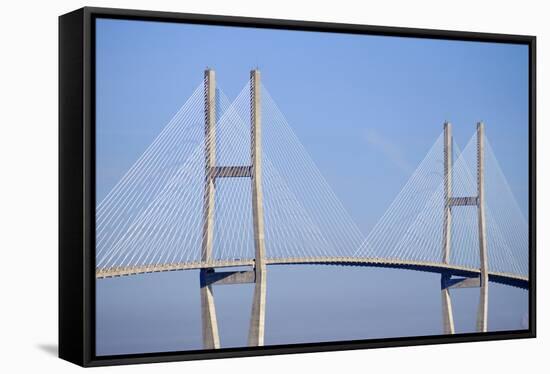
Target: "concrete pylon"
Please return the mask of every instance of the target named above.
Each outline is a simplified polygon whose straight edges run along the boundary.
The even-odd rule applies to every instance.
[[[265,309],[266,289],[266,271],[265,256],[263,200],[262,181],[261,155],[262,149],[261,138],[261,102],[260,73],[258,69],[250,71],[251,135],[251,170],[254,246],[255,246],[255,261],[254,265],[255,277],[255,287],[251,315],[248,342],[249,346],[260,346],[264,344]]]
[[[442,262],[448,264],[450,260],[451,248],[452,208],[463,206],[476,206],[478,211],[478,232],[480,263],[480,277],[451,279],[451,274],[442,274],[441,282],[443,325],[444,334],[451,334],[455,333],[450,288],[480,287],[480,295],[476,327],[478,332],[486,332],[488,316],[488,267],[487,244],[485,213],[485,202],[484,179],[485,170],[484,159],[484,125],[481,121],[477,125],[477,196],[454,197],[452,191],[452,139],[450,123],[446,122],[444,126],[444,208],[443,231],[443,255]]]
[[[213,285],[224,285],[250,283],[255,283],[250,322],[248,344],[252,346],[260,346],[264,344],[265,309],[266,293],[266,275],[263,201],[261,152],[262,154],[261,133],[260,73],[257,69],[250,72],[251,85],[250,89],[251,117],[251,165],[216,166],[216,97],[215,74],[213,70],[205,70],[205,172],[203,226],[202,262],[207,263],[211,261],[214,237],[214,218],[215,182],[217,178],[232,178],[249,177],[251,181],[254,245],[255,252],[254,269],[250,271],[222,271],[216,272],[214,268],[205,268],[200,270],[201,302],[203,345],[205,349],[219,348],[220,346],[213,291]]]
[[[452,216],[450,201],[452,194],[452,160],[453,156],[452,149],[452,125],[448,122],[444,122],[444,129],[444,198],[443,251],[442,260],[444,264],[448,264],[450,260]],[[454,322],[451,297],[449,288],[443,286],[441,290],[442,307],[443,330],[445,334],[455,334]],[[442,274],[442,285],[451,277],[447,274]]]
[[[477,125],[477,177],[478,199],[478,229],[480,260],[480,296],[477,323],[477,328],[478,332],[487,332],[488,305],[488,267],[487,246],[486,231],[485,208],[485,190],[484,186],[485,160],[484,124],[480,121]]]
[[[216,117],[216,89],[215,72],[209,69],[205,71],[204,78],[205,130],[205,176],[204,193],[203,216],[203,235],[201,255],[201,261],[207,263],[211,261],[212,257],[213,242],[215,190],[215,182],[211,172],[212,168],[216,165],[216,131],[215,127]],[[220,347],[219,337],[213,291],[213,287],[205,282],[208,272],[213,271],[210,269],[200,269],[200,276],[201,309],[202,325],[203,345],[205,349],[212,349]]]

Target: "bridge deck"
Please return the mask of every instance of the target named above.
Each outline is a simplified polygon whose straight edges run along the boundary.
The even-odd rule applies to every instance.
[[[266,260],[267,265],[290,265],[294,264],[354,266],[361,266],[403,269],[470,277],[479,275],[480,270],[475,268],[434,262],[416,261],[411,261],[395,259],[366,258],[354,257],[313,257],[311,258],[271,258]],[[96,279],[148,273],[198,269],[249,266],[254,265],[254,260],[250,259],[238,260],[219,260],[207,262],[195,262],[160,264],[153,265],[96,269]],[[529,287],[529,278],[527,277],[510,273],[490,272],[489,277],[490,281],[526,289]]]

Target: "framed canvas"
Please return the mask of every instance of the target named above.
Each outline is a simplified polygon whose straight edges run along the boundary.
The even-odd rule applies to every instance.
[[[128,10],[85,7],[59,17],[59,357],[83,366],[92,366],[535,337],[535,199],[535,36],[525,36]]]

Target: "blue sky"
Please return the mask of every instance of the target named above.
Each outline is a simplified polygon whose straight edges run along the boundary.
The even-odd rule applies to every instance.
[[[219,84],[230,97],[236,96],[247,80],[250,68],[261,68],[263,81],[305,147],[364,234],[376,223],[440,133],[445,120],[452,121],[455,140],[463,146],[475,131],[476,121],[483,120],[491,143],[522,210],[527,213],[528,146],[528,47],[517,45],[291,31],[114,20],[97,20],[97,196],[99,202],[155,137],[200,82],[206,66],[215,68]],[[113,279],[98,286],[98,308],[111,311],[120,295],[120,287],[112,285]],[[501,319],[519,321],[526,310],[526,296],[521,292],[501,290],[495,293],[516,301],[515,316]],[[367,210],[353,203],[357,196],[374,196]],[[396,283],[406,280],[414,284],[416,277],[391,273]],[[106,312],[98,315],[105,324],[113,324]],[[383,273],[371,271],[373,279],[384,280]],[[434,293],[431,302],[438,304],[439,294]],[[160,282],[165,277],[152,277],[152,282]],[[478,298],[473,296],[467,304],[474,305]],[[416,282],[423,284],[424,274]]]
[[[234,97],[247,81],[250,68],[258,66],[262,72],[262,79],[302,142],[346,207],[353,208],[349,200],[365,189],[379,197],[371,208],[372,216],[362,217],[356,212],[350,212],[363,230],[367,230],[384,211],[440,133],[445,120],[452,121],[455,140],[463,146],[474,132],[476,121],[484,120],[487,134],[521,207],[525,209],[527,202],[528,59],[527,46],[489,43],[449,41],[206,26],[105,20],[97,29],[98,142],[98,200],[106,194],[159,132],[202,79],[205,66],[215,67],[219,84],[230,97]],[[353,163],[361,164],[361,168],[342,167]],[[327,151],[329,142],[334,145]]]

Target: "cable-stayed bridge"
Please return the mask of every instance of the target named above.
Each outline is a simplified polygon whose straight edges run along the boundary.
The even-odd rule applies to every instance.
[[[97,279],[154,272],[199,269],[204,348],[220,347],[213,290],[216,285],[255,283],[248,345],[263,345],[267,265],[315,264],[382,267],[440,273],[444,333],[455,333],[450,292],[453,288],[476,287],[481,291],[476,329],[487,332],[488,282],[496,282],[528,289],[528,226],[485,135],[483,123],[478,123],[474,135],[462,150],[453,142],[451,123],[445,123],[443,131],[382,217],[365,238],[327,182],[260,80],[259,70],[252,70],[249,81],[232,102],[217,86],[214,70],[207,70],[203,81],[152,143],[96,208],[96,275]],[[356,203],[368,209],[369,200],[367,196]]]

